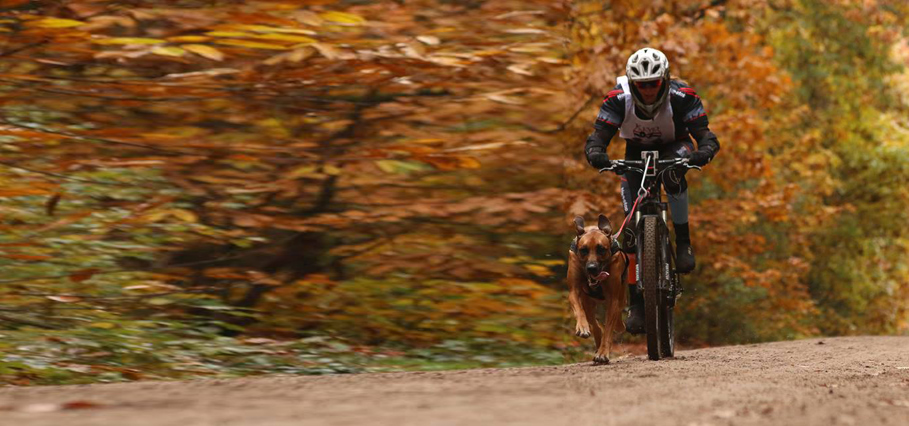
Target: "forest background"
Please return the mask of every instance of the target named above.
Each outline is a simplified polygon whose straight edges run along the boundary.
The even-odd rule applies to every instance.
[[[572,216],[605,213],[615,222],[622,220],[617,177],[598,174],[586,164],[581,150],[601,102],[631,52],[648,45],[666,52],[676,75],[698,89],[723,150],[701,173],[690,173],[693,238],[700,265],[687,281],[676,326],[683,346],[717,345],[829,335],[909,333],[909,120],[907,2],[895,0],[544,1],[540,0],[258,1],[181,0],[65,1],[0,0],[0,296],[0,382],[20,385],[280,373],[320,373],[542,364],[587,360],[590,343],[573,338],[564,279]],[[622,155],[623,143],[617,140],[609,147],[612,158]]]

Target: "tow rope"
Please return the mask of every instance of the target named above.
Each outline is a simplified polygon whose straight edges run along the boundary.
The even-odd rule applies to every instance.
[[[647,156],[644,167],[644,172],[641,177],[641,183],[640,187],[638,191],[638,196],[634,203],[632,208],[623,223],[615,237],[618,238],[621,234],[624,228],[627,224],[631,217],[633,217],[635,211],[640,201],[650,194],[649,189],[645,188],[644,184],[647,176],[647,170],[649,170],[651,156]]]
[[[631,217],[633,217],[635,211],[640,201],[648,195],[650,192],[645,190],[644,194],[639,195],[634,204],[628,215],[626,215],[626,219],[624,220],[622,225],[619,229],[615,236],[617,238],[620,236],[624,228],[627,224]]]

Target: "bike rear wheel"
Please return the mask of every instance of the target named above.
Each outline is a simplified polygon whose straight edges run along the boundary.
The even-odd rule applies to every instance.
[[[644,224],[640,265],[642,276],[643,292],[645,304],[645,328],[649,360],[660,360],[659,317],[661,303],[658,298],[658,285],[660,268],[658,242],[657,216],[646,216],[643,218]]]

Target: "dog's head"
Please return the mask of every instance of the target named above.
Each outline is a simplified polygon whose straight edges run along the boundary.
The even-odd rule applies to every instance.
[[[596,281],[600,281],[606,278],[608,274],[605,270],[612,256],[612,229],[608,218],[604,215],[600,214],[598,218],[598,223],[596,227],[592,226],[584,228],[584,218],[578,215],[575,219],[575,223],[578,237],[576,243],[577,247],[576,254],[580,262],[583,264],[589,279]]]

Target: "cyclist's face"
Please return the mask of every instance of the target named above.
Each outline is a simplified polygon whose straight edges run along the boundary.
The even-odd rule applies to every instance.
[[[641,95],[643,100],[647,104],[651,104],[655,102],[659,93],[662,84],[662,80],[652,80],[654,81],[634,82],[636,88]]]

